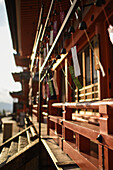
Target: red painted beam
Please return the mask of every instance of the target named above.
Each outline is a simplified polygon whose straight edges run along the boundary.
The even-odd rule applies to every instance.
[[[69,144],[67,143],[69,142],[63,141],[63,148],[64,152],[66,152],[78,166],[84,170],[89,170],[87,169],[96,170],[98,169],[98,160],[94,158],[91,156],[87,155],[86,157],[81,154],[81,152],[80,152],[74,148]]]
[[[63,124],[65,128],[72,130],[72,131],[77,133],[87,138],[88,138],[93,141],[97,143],[98,143],[97,139],[96,139],[99,134],[99,127],[95,127],[97,126],[87,124],[86,127],[84,123],[80,123],[72,121],[63,121]]]
[[[48,120],[55,122],[53,123],[57,123],[61,125],[62,117],[58,116],[49,116],[50,119]]]

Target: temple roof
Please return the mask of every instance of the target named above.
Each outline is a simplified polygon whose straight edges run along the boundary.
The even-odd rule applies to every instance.
[[[16,92],[9,92],[10,95],[14,98],[19,98],[23,96],[23,91],[18,91]]]
[[[15,81],[16,82],[20,82],[22,80],[29,80],[30,78],[30,72],[21,72],[17,73],[12,73],[13,77]]]
[[[22,57],[18,54],[19,55],[14,55],[16,65],[18,66],[25,67],[29,67],[30,62],[30,58],[26,57],[27,56]]]
[[[16,91],[18,92],[9,92],[9,94],[10,94],[12,98],[16,98],[20,100],[18,101],[23,101],[27,103],[27,98],[28,96],[23,93],[25,92],[21,91]]]
[[[41,22],[44,28],[45,23],[50,7],[52,1],[50,0],[43,0],[43,4],[41,0],[17,0],[5,0],[6,7],[7,11],[10,28],[13,42],[13,47],[17,52],[19,54],[25,58],[26,58],[29,56],[31,56],[35,38],[37,30],[38,23],[40,14],[40,10],[43,5],[42,18]],[[53,4],[49,22],[51,22],[51,23],[57,20],[58,28],[59,29],[61,25],[60,18],[60,13],[62,10],[65,14],[66,15],[69,8],[71,4],[70,1],[65,0],[61,1],[56,1],[52,0],[54,1]],[[22,64],[23,61],[16,61],[17,65]],[[46,28],[45,36],[48,32]]]

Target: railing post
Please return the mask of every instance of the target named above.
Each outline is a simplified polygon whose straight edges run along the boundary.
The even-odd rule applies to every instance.
[[[63,106],[63,120],[72,120],[72,109],[70,109],[65,106]]]
[[[109,105],[105,104],[107,105],[101,105],[99,106],[100,120],[100,132],[109,134],[113,134],[113,107]]]
[[[87,138],[81,135],[76,133],[76,149],[81,152],[88,154],[90,154],[90,140]]]
[[[113,134],[113,106],[112,106],[105,104],[106,105],[101,105],[99,106],[100,120],[100,133],[103,134]],[[105,170],[112,169],[113,165],[113,160],[112,162],[113,155],[113,151],[111,150],[107,147],[103,145],[104,139],[102,139],[102,144],[99,144],[99,168]]]
[[[65,140],[71,141],[73,138],[73,132],[68,129],[66,129],[62,124],[62,138]],[[62,111],[63,117],[63,121],[68,120],[72,120],[72,109],[70,109],[65,106],[63,106],[63,113]],[[62,145],[63,147],[63,144]]]
[[[52,104],[56,102],[56,100],[50,100],[48,101],[48,105],[47,112],[48,110],[47,123],[47,133],[49,136],[49,129],[51,126],[51,122],[49,116],[50,115],[55,115],[53,116],[57,115],[58,111],[57,108],[52,107]]]

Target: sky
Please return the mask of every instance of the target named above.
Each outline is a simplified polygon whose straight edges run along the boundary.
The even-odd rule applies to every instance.
[[[13,103],[13,99],[9,94],[9,92],[17,91],[21,90],[21,84],[19,82],[15,82],[13,78],[11,73],[14,72],[18,72],[22,71],[22,68],[15,65],[15,62],[13,54],[14,50],[13,50],[11,37],[10,32],[7,16],[4,0],[0,0],[0,102]]]

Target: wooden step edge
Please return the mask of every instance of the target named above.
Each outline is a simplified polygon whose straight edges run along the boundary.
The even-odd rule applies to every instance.
[[[22,134],[31,127],[34,125],[30,125],[30,126],[18,133],[12,137],[10,138],[6,141],[0,145],[0,150],[2,146],[3,149],[4,145],[6,145],[8,143],[13,141],[14,139]]]
[[[11,159],[6,162],[9,163],[9,162],[14,160],[12,159],[14,159],[22,154],[32,147],[37,144],[39,144],[39,139],[36,139],[36,140],[32,142],[28,145],[22,149],[20,151],[16,153],[11,157],[9,158]]]
[[[75,162],[73,161],[66,161],[64,162],[57,162],[56,164],[59,166],[66,166],[71,165],[75,165]]]
[[[29,145],[31,143],[29,131],[27,130],[26,132],[28,143]]]
[[[67,166],[71,168],[73,165],[73,170],[76,169],[76,170],[80,170],[80,169],[77,165],[73,160],[61,162],[58,161],[54,154],[52,149],[51,149],[46,141],[47,141],[47,139],[45,140],[46,139],[41,139],[42,142],[47,151],[51,158],[54,164],[58,170],[63,170],[65,166]],[[76,166],[78,167],[75,167]]]
[[[51,158],[54,164],[58,170],[63,170],[60,166],[60,169],[57,164],[58,162],[56,158],[48,145],[46,141],[47,140],[41,139],[42,142],[47,151]]]
[[[38,138],[38,134],[35,132],[34,127],[30,127],[31,135],[32,135],[31,139],[33,139],[33,140],[37,138]]]

